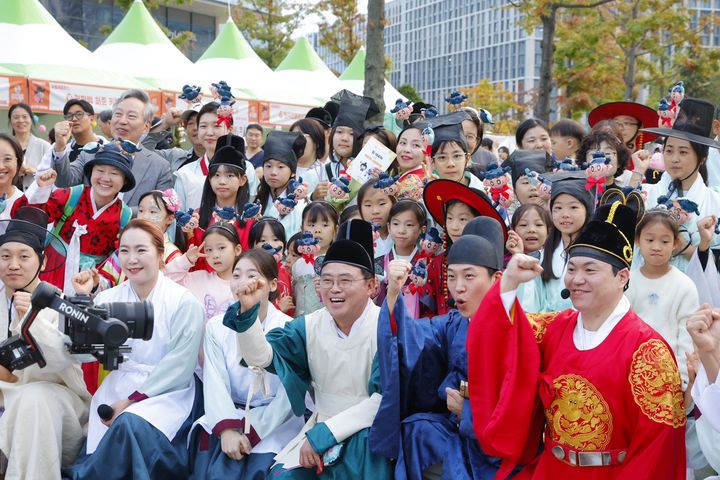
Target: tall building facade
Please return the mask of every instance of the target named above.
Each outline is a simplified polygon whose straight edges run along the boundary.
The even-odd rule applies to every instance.
[[[127,12],[118,5],[117,0],[40,0],[43,5],[68,33],[91,50],[95,50],[105,39],[109,33],[106,29],[108,25],[113,26],[118,24]],[[219,25],[227,20],[227,4],[225,0],[193,0],[192,2],[173,6],[160,6],[156,9],[151,9],[150,13],[161,25],[169,29],[171,34],[187,31],[194,33],[196,39],[183,50],[191,61],[196,61],[215,39]],[[235,4],[238,0],[231,0],[231,4]]]
[[[393,70],[389,79],[395,87],[408,83],[414,86],[425,101],[440,106],[445,105],[444,99],[455,88],[474,86],[483,79],[496,83],[502,82],[505,89],[518,93],[520,101],[527,101],[539,82],[541,32],[529,34],[519,25],[521,18],[519,12],[506,1],[500,0],[388,0],[385,11],[388,22],[385,32],[385,51],[393,59]]]

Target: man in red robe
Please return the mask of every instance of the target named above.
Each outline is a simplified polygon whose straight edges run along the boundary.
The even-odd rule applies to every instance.
[[[685,479],[685,411],[679,373],[671,350],[664,340],[634,313],[623,293],[629,281],[637,212],[619,201],[600,206],[570,248],[564,295],[571,297],[575,309],[532,316],[524,313],[515,296],[519,284],[533,279],[543,271],[537,259],[516,253],[500,281],[488,293],[470,325],[468,336],[470,398],[476,435],[485,453],[504,459],[496,478],[506,478],[515,465],[526,465],[515,478],[552,479]]]

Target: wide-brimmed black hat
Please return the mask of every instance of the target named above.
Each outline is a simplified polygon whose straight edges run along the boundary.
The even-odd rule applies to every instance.
[[[720,149],[720,143],[712,139],[712,124],[714,117],[715,107],[711,103],[700,99],[686,98],[680,102],[678,109],[678,113],[672,128],[644,128],[642,131],[656,134],[664,137],[672,137],[686,140],[703,145]]]
[[[293,173],[296,171],[298,158],[303,155],[307,141],[302,133],[298,132],[287,132],[274,130],[269,133],[262,148],[264,152],[264,162],[271,160],[279,161],[287,165]]]
[[[360,268],[371,273],[375,273],[372,225],[368,221],[357,219],[353,219],[343,223],[339,226],[338,233],[334,241],[329,248],[325,256],[323,263],[323,267],[331,263],[342,263]]]
[[[485,267],[496,271],[503,270],[505,237],[501,222],[494,218],[486,217],[476,217],[466,225],[461,236],[451,247],[448,253],[447,261],[448,265],[457,264],[465,264]]]
[[[501,166],[511,166],[511,172],[513,187],[521,177],[527,175],[526,170],[533,171],[539,174],[545,173],[548,169],[548,165],[552,163],[552,158],[547,152],[534,150],[528,150],[516,149]]]
[[[619,268],[630,268],[632,261],[636,225],[644,212],[644,201],[638,192],[632,192],[626,196],[621,191],[612,188],[602,198],[602,203],[596,210],[591,219],[583,228],[577,238],[568,248],[568,258],[579,256],[594,258]]]
[[[245,154],[245,143],[242,137],[229,133],[218,138],[216,142],[216,148],[215,153],[209,163],[209,167],[220,165],[227,165],[236,167],[240,169],[244,172],[246,171],[246,165],[247,158]]]
[[[507,228],[501,216],[493,206],[492,202],[485,193],[473,188],[468,187],[455,181],[444,179],[440,179],[429,182],[426,186],[423,192],[423,200],[427,209],[437,224],[443,227],[445,226],[445,217],[448,203],[455,200],[462,202],[477,212],[482,216],[493,218],[499,222],[503,231],[503,237],[507,240]]]
[[[61,255],[50,257],[55,259],[45,264],[44,272],[52,272],[63,266],[67,255],[65,243],[47,229],[49,218],[46,212],[36,207],[24,206],[19,209],[13,218],[0,221],[0,242],[0,246],[13,241],[29,246],[39,255],[41,265],[45,254],[45,247],[52,242],[54,249]]]
[[[342,90],[332,96],[331,99],[339,104],[339,110],[333,122],[333,127],[343,126],[352,128],[358,137],[364,130],[364,124],[367,119],[379,113],[379,110],[374,100],[370,97],[357,95],[347,90]]]
[[[123,174],[125,178],[123,186],[119,191],[126,192],[133,189],[136,184],[136,180],[132,171],[133,161],[132,155],[128,154],[119,148],[113,141],[99,145],[99,149],[92,159],[85,164],[83,170],[84,175],[89,179],[91,178],[92,168],[97,165],[108,165],[119,169]]]

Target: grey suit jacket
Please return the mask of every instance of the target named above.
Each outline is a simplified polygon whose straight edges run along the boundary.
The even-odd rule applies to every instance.
[[[146,148],[135,154],[132,169],[136,184],[135,188],[123,194],[123,201],[131,207],[137,207],[141,196],[151,190],[164,190],[173,187],[173,179],[168,161],[163,158],[153,151]],[[58,176],[55,185],[62,188],[67,188],[82,183],[84,179],[83,170],[86,163],[94,158],[94,154],[82,152],[74,162],[70,163],[67,152],[59,157],[53,155],[53,167],[57,172]]]

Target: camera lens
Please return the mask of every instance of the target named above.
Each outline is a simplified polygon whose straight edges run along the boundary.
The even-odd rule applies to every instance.
[[[141,339],[146,341],[152,338],[154,322],[152,304],[148,302],[112,302],[107,305],[108,313],[108,317],[118,319],[127,325],[129,333],[129,338]]]

